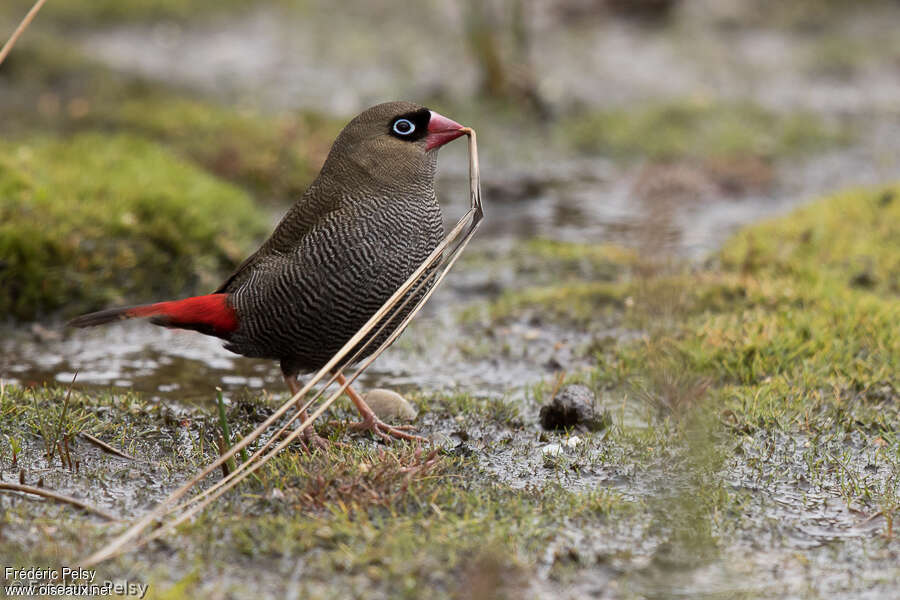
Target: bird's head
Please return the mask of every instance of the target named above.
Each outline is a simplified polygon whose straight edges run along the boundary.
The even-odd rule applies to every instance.
[[[336,139],[322,171],[361,171],[382,184],[412,182],[425,178],[433,180],[436,164],[437,148],[463,135],[465,130],[461,125],[427,108],[408,102],[389,102],[374,106],[364,111],[348,123]]]

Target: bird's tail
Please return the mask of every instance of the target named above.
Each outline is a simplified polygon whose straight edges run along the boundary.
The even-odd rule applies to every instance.
[[[221,293],[188,298],[180,300],[128,307],[109,309],[80,316],[70,321],[67,326],[80,328],[97,326],[119,320],[150,317],[152,323],[163,326],[195,330],[210,335],[225,337],[238,327],[238,317],[228,301],[228,294]]]

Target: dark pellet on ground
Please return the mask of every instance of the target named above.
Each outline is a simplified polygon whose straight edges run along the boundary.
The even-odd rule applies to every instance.
[[[609,415],[604,411],[595,410],[595,395],[588,387],[578,384],[574,384],[563,387],[549,403],[543,406],[540,411],[540,421],[543,428],[550,430],[571,429],[576,427],[594,431],[602,430],[609,425]]]

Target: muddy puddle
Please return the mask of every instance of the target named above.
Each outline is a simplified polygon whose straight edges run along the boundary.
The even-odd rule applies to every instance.
[[[590,17],[571,20],[549,6],[532,8],[530,50],[540,89],[555,112],[563,113],[575,106],[614,105],[688,97],[752,100],[775,111],[813,110],[829,119],[855,118],[851,145],[775,162],[761,189],[723,190],[703,172],[689,173],[684,193],[672,199],[643,193],[647,178],[657,176],[652,164],[580,157],[555,147],[541,131],[485,123],[480,139],[487,219],[471,251],[506,247],[529,238],[624,245],[645,253],[702,261],[740,226],[783,213],[822,194],[848,186],[886,182],[900,172],[900,119],[896,113],[900,74],[885,57],[865,54],[851,73],[836,76],[813,61],[825,35],[795,35],[791,30],[722,28],[734,7],[691,8],[673,26],[656,30],[616,20]],[[70,33],[85,53],[117,69],[266,110],[309,108],[343,116],[385,98],[445,97],[464,106],[477,91],[478,73],[459,34],[466,15],[455,4],[397,8],[376,2],[341,11],[324,2],[280,12],[266,9],[190,23],[160,23],[102,27]],[[131,388],[165,398],[194,401],[210,397],[213,387],[281,390],[277,371],[270,363],[235,357],[203,337],[130,324],[94,332],[36,334],[15,331],[3,337],[0,376],[18,382],[69,381],[77,369],[81,385]],[[562,340],[572,349],[589,343],[591,332],[517,326],[507,332],[509,345],[522,349],[513,356],[468,360],[457,350],[467,334],[455,332],[452,322],[459,309],[519,286],[511,275],[477,285],[479,274],[460,266],[403,340],[370,369],[365,384],[430,390],[464,388],[479,393],[516,394],[545,375],[553,353],[543,348]],[[464,148],[450,146],[442,152],[439,192],[449,223],[465,210],[466,160]],[[878,15],[857,15],[828,34],[837,40],[884,40],[888,34]],[[386,18],[396,29],[386,37],[369,24]],[[409,47],[440,47],[440,53],[408,53]],[[361,64],[357,57],[377,50],[379,61]],[[560,364],[578,362],[575,349]]]
[[[847,486],[896,487],[896,465],[878,461],[863,439],[839,439],[821,445],[802,436],[762,433],[734,442],[740,449],[721,470],[730,499],[693,563],[682,560],[695,549],[665,547],[682,514],[664,505],[679,492],[666,455],[651,463],[632,457],[632,447],[613,440],[607,431],[581,435],[578,444],[566,446],[567,435],[540,430],[534,387],[560,371],[575,373],[592,365],[598,339],[626,339],[640,334],[604,321],[585,326],[523,320],[494,324],[461,323],[461,313],[523,286],[515,268],[484,269],[482,262],[462,260],[406,334],[365,373],[360,385],[427,395],[460,392],[516,405],[509,423],[463,415],[459,421],[422,414],[416,426],[446,449],[474,457],[479,478],[519,490],[556,485],[566,491],[608,490],[642,507],[654,499],[664,506],[609,520],[594,530],[563,526],[536,565],[533,592],[560,597],[868,597],[853,592],[870,588],[874,599],[896,575],[896,548],[881,536],[887,524],[875,508],[847,503]],[[778,30],[746,29],[728,36],[727,29],[684,23],[652,34],[628,24],[587,20],[577,26],[543,14],[536,17],[535,64],[546,76],[539,86],[554,110],[696,96],[749,100],[776,111],[807,110],[848,123],[853,137],[840,147],[774,161],[764,186],[726,191],[690,162],[674,175],[688,190],[673,202],[641,191],[660,166],[646,160],[620,161],[557,151],[536,133],[487,124],[479,136],[487,218],[469,253],[513,254],[522,242],[531,238],[622,245],[645,255],[702,262],[740,226],[777,216],[818,197],[849,186],[885,183],[900,176],[900,70],[885,57],[866,55],[850,75],[819,68],[813,60],[822,39]],[[349,12],[317,7],[285,18],[270,10],[194,24],[130,25],[74,33],[82,50],[117,69],[271,110],[311,108],[344,116],[385,98],[445,97],[462,105],[476,92],[478,76],[455,32],[463,17],[449,5],[429,3],[426,19],[414,9],[404,16],[378,3]],[[0,342],[0,378],[25,385],[68,384],[76,374],[78,390],[133,390],[174,410],[209,410],[218,385],[229,400],[263,388],[276,399],[287,395],[276,364],[232,355],[216,339],[139,323],[123,323],[96,330],[64,331],[58,324],[6,329]],[[170,489],[178,478],[168,473],[141,497],[144,472],[88,449],[99,471],[110,469],[116,481],[93,493],[98,503],[127,512]],[[466,158],[462,147],[442,150],[439,191],[449,223],[465,211]],[[895,34],[875,17],[857,16],[839,28],[836,39],[871,39],[876,46]],[[644,415],[619,413],[624,398],[610,395],[598,401],[630,429],[642,429]],[[404,24],[394,36],[382,36],[368,27],[376,9]],[[175,431],[145,438],[149,449],[196,442]],[[88,481],[64,477],[47,485],[75,492]],[[379,64],[360,67],[357,58],[378,48]],[[408,47],[435,44],[442,52],[410,55]],[[558,575],[560,557],[573,557],[573,573]],[[849,481],[842,472],[866,473],[864,481]],[[560,453],[543,452],[551,443],[564,446]],[[350,32],[349,38],[330,35],[331,28]],[[39,461],[28,468],[36,474],[43,469]],[[852,454],[850,466],[837,459]]]
[[[480,138],[487,219],[471,251],[502,247],[535,237],[567,241],[626,245],[640,252],[702,261],[740,226],[783,213],[822,194],[848,186],[885,182],[900,173],[900,120],[896,112],[900,73],[884,65],[887,59],[866,55],[851,74],[837,77],[812,61],[822,37],[768,29],[727,30],[708,21],[729,18],[727,7],[703,16],[690,12],[673,26],[655,31],[617,20],[586,18],[569,22],[547,7],[533,8],[531,50],[541,91],[555,111],[562,113],[577,105],[615,105],[695,96],[750,100],[777,111],[814,110],[829,119],[854,118],[852,144],[822,153],[776,161],[762,189],[722,191],[704,172],[689,174],[686,192],[673,200],[641,194],[654,165],[579,157],[547,143],[540,132],[486,123]],[[458,33],[465,16],[456,5],[398,8],[376,3],[339,11],[324,2],[282,12],[262,10],[190,24],[164,23],[103,27],[72,34],[84,52],[120,70],[269,110],[310,108],[343,116],[384,98],[442,96],[463,104],[477,92],[478,74]],[[165,398],[193,401],[210,397],[213,387],[281,390],[277,370],[269,363],[235,357],[200,336],[129,324],[98,331],[43,335],[17,331],[4,337],[0,375],[23,383],[70,381],[76,369],[82,385],[130,388]],[[459,307],[491,298],[519,284],[509,276],[485,283],[486,290],[458,285],[479,276],[457,270],[405,338],[371,369],[364,384],[443,391],[460,386],[477,393],[516,394],[546,375],[552,352],[542,349],[562,339],[573,349],[590,342],[590,332],[516,326],[509,331],[509,345],[522,349],[513,356],[468,360],[457,350],[467,334],[455,332],[452,323]],[[465,149],[450,147],[442,152],[439,190],[449,222],[465,210]],[[836,40],[869,37],[876,43],[887,35],[877,16],[856,16],[832,33]],[[395,35],[383,36],[369,25],[376,17],[396,24]],[[378,49],[379,62],[362,66],[357,57]],[[441,53],[408,53],[408,47],[440,47]],[[577,363],[577,356],[569,355],[560,364]]]
[[[189,404],[206,405],[215,398],[215,387],[221,387],[227,396],[245,389],[266,391],[277,396],[287,392],[276,362],[236,356],[224,349],[218,340],[182,331],[161,329],[139,323],[123,323],[98,331],[48,333],[12,332],[2,344],[4,381],[29,385],[50,382],[69,384],[76,375],[78,389],[105,389],[111,387],[148,394],[151,398]],[[403,393],[417,391],[438,392],[473,391],[478,395],[521,397],[525,389],[562,368],[574,370],[589,365],[588,349],[595,333],[552,326],[535,327],[525,323],[514,323],[490,330],[460,331],[449,316],[424,315],[403,337],[359,379],[364,387],[387,387]],[[502,346],[510,347],[504,352],[497,350]]]
[[[872,161],[870,149],[853,147],[777,168],[774,187],[766,194],[729,195],[699,190],[680,206],[636,193],[647,167],[616,167],[602,161],[574,160],[553,172],[529,173],[529,191],[517,190],[515,170],[485,176],[487,219],[468,252],[514,255],[519,241],[536,238],[582,243],[606,243],[624,246],[650,257],[673,257],[677,261],[702,261],[743,225],[780,215],[830,190],[885,181],[885,172],[900,164]],[[477,329],[458,327],[457,317],[467,309],[523,287],[514,268],[486,270],[463,260],[403,337],[370,368],[361,381],[366,387],[389,387],[404,391],[450,391],[461,388],[476,394],[522,396],[524,390],[559,369],[575,370],[591,362],[585,351],[595,339],[623,333],[609,330],[608,323],[577,330],[564,325],[520,323]],[[217,385],[229,392],[246,388],[281,393],[283,387],[277,366],[272,362],[239,357],[223,349],[219,341],[189,332],[166,330],[141,323],[118,324],[95,330],[70,331],[57,324],[7,329],[1,344],[0,374],[5,380],[29,385],[44,382],[70,382],[77,370],[79,385],[94,388],[109,386],[149,393],[152,397],[192,403],[209,401]],[[464,157],[460,152],[450,157],[450,164],[439,185],[448,222],[463,213]],[[900,141],[900,124],[894,130]],[[889,136],[880,128],[881,140]]]
[[[749,100],[780,110],[807,108],[831,114],[897,110],[900,77],[891,72],[896,54],[891,23],[897,8],[881,5],[870,10],[839,14],[839,22],[780,27],[753,27],[754,16],[741,15],[741,3],[701,0],[682,10],[680,18],[663,28],[611,18],[588,8],[578,15],[566,15],[556,2],[534,3],[527,8],[526,52],[518,58],[534,67],[542,95],[550,104],[624,105],[649,98],[662,99],[697,95]],[[439,96],[465,101],[477,94],[480,75],[467,46],[464,26],[468,16],[463,3],[423,3],[408,7],[379,2],[340,5],[317,1],[283,11],[261,8],[234,17],[216,16],[193,23],[151,23],[92,29],[78,35],[83,48],[117,68],[248,103],[281,108],[317,108],[345,116],[387,97],[421,98]],[[494,15],[498,36],[510,34],[508,15]],[[388,22],[390,36],[372,22]],[[429,48],[430,52],[411,52],[410,48]],[[361,60],[366,56],[378,56],[378,61]],[[752,24],[738,27],[740,18]]]

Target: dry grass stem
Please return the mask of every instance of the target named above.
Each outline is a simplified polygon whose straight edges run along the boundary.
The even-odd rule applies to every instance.
[[[74,498],[60,494],[38,487],[22,484],[0,482],[0,491],[19,492],[39,496],[54,501],[71,505],[111,521],[118,521],[117,517],[101,509],[94,507]],[[20,476],[20,480],[24,478]]]
[[[128,460],[135,460],[133,457],[122,451],[85,432],[81,432],[79,435],[92,444],[109,453]]]
[[[16,42],[35,17],[37,13],[47,0],[37,0],[33,6],[20,23],[8,40],[0,50],[0,64],[1,66]]]

